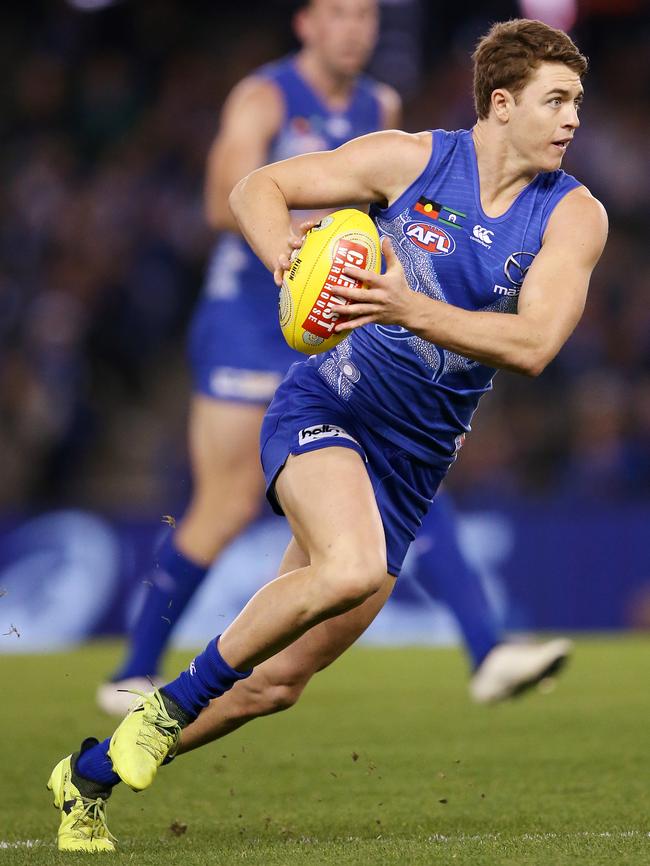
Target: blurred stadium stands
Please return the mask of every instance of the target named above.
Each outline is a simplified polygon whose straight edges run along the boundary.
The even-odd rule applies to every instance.
[[[97,12],[81,12],[66,3],[4,4],[0,13],[2,102],[0,176],[0,513],[8,520],[62,506],[136,517],[178,512],[187,491],[184,426],[187,394],[184,348],[185,323],[201,285],[203,265],[212,239],[203,221],[201,196],[204,161],[225,93],[249,70],[292,46],[287,24],[290,2],[250,2],[230,6],[205,0],[124,0]],[[612,223],[609,243],[594,279],[584,320],[555,363],[536,381],[499,374],[495,391],[485,399],[449,485],[464,505],[477,508],[500,500],[614,507],[645,507],[650,496],[650,158],[650,17],[641,2],[609,3],[578,2],[575,39],[591,61],[580,130],[564,164],[605,203]],[[407,100],[406,129],[469,126],[472,122],[470,50],[490,21],[521,14],[515,2],[464,2],[451,9],[430,2],[385,2],[385,27],[373,71],[400,86]]]

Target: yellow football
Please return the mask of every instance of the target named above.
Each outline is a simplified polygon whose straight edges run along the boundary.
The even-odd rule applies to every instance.
[[[356,209],[343,209],[328,215],[307,232],[303,243],[293,256],[290,269],[285,273],[279,300],[279,317],[281,329],[289,346],[305,354],[316,354],[330,349],[346,337],[348,332],[335,333],[334,328],[339,318],[339,307],[348,304],[347,300],[337,295],[337,289],[342,286],[360,288],[366,285],[344,274],[342,269],[347,265],[353,265],[379,273],[381,265],[380,243],[377,229],[368,215]]]

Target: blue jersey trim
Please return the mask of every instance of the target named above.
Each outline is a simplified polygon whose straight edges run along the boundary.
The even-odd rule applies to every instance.
[[[327,105],[322,96],[301,73],[297,65],[298,53],[293,53],[279,60],[266,64],[250,75],[261,78],[276,85],[282,97],[285,112],[284,121],[293,114],[294,109],[299,111],[299,105],[293,103],[296,96],[299,104],[303,99],[307,103],[312,102],[315,107],[315,113],[323,117],[338,115],[352,120],[358,112],[370,107],[373,116],[371,126],[376,130],[381,129],[381,106],[377,91],[377,83],[368,75],[357,75],[346,105],[338,110]],[[291,87],[297,88],[294,92]]]
[[[471,158],[470,161],[472,172],[472,181],[475,203],[482,220],[494,224],[498,224],[508,219],[512,214],[514,210],[526,196],[531,189],[535,188],[539,175],[535,175],[531,180],[518,194],[506,211],[498,217],[492,217],[486,214],[482,207],[480,191],[480,181],[477,161],[477,157],[471,130],[466,133],[465,141],[466,145],[469,149]]]
[[[538,173],[518,194],[507,210],[501,215],[497,217],[492,217],[486,214],[482,206],[480,194],[480,183],[476,152],[471,130],[463,134],[471,155],[472,179],[475,203],[482,220],[491,224],[498,224],[508,219],[516,207],[530,192],[534,192],[540,185],[547,183],[550,178],[559,178],[559,191],[557,186],[553,186],[549,197],[552,201],[550,208],[543,218],[540,228],[540,246],[549,219],[556,205],[567,193],[581,185],[574,177],[560,170],[553,172],[546,172]],[[543,204],[546,208],[547,201]]]

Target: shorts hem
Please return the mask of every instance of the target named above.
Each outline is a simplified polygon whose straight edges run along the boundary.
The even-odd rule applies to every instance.
[[[285,466],[290,455],[296,456],[330,447],[343,447],[354,451],[359,454],[363,461],[367,463],[367,457],[362,447],[359,443],[343,438],[334,438],[330,441],[319,441],[310,443],[300,447],[291,447],[287,452],[283,460],[274,469],[270,475],[271,479],[266,488],[266,497],[270,504],[274,513],[280,516],[285,516],[284,512],[275,492],[275,485],[278,477]]]
[[[192,394],[203,396],[218,402],[240,404],[254,406],[265,408],[269,405],[272,399],[273,395],[263,398],[258,398],[229,394],[219,394],[209,389],[194,385],[192,388]]]

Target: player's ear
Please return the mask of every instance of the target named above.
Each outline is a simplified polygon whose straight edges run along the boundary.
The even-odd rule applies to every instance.
[[[498,120],[505,123],[509,119],[512,101],[512,96],[506,89],[498,88],[493,91],[491,95],[491,106]]]

